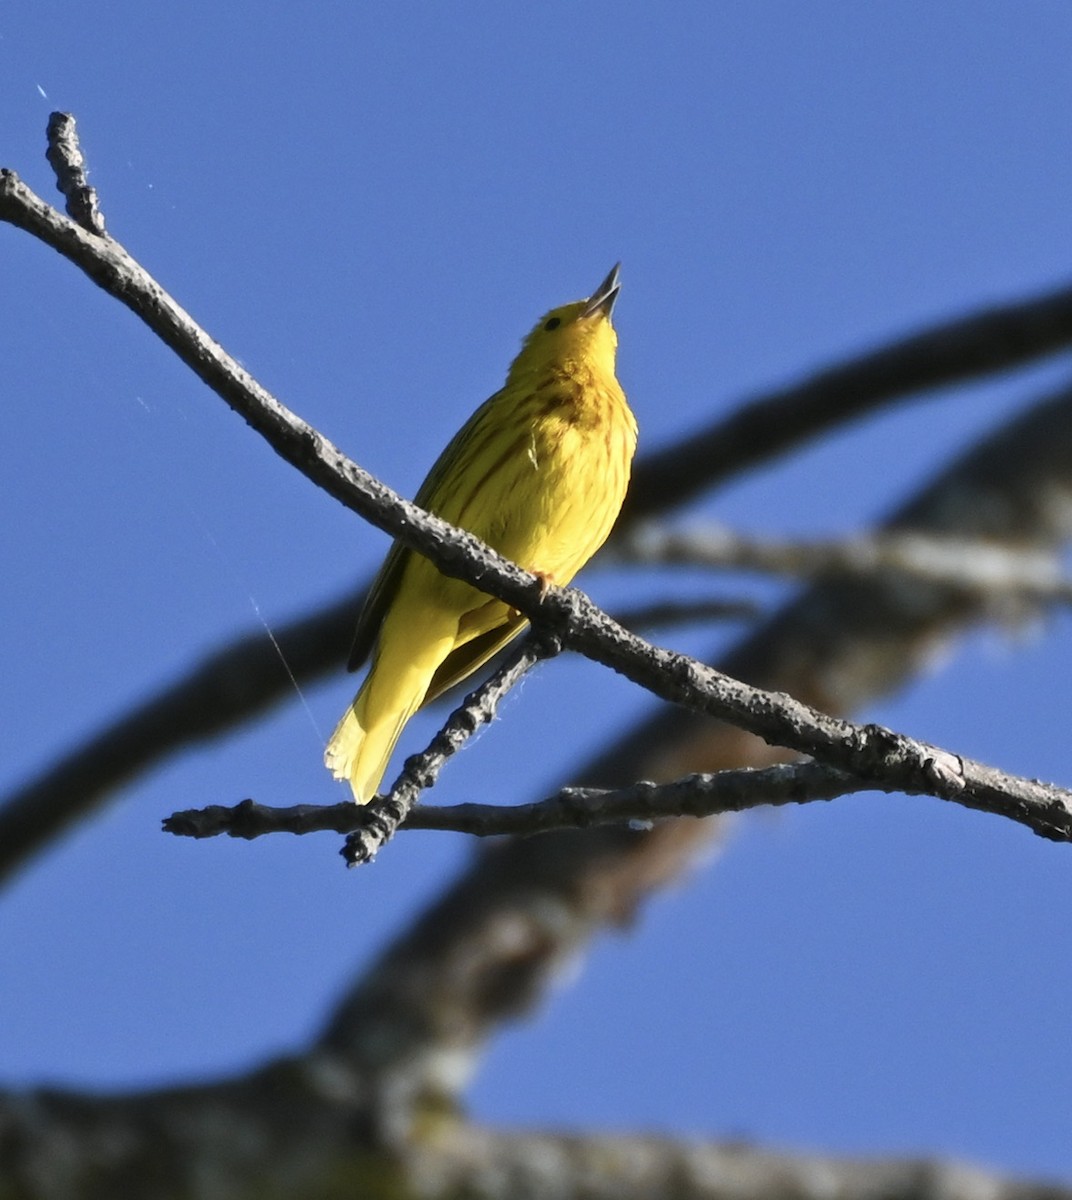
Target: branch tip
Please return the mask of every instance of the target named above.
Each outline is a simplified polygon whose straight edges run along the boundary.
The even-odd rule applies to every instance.
[[[89,232],[98,235],[105,234],[105,221],[100,209],[96,190],[88,184],[86,162],[80,146],[74,117],[70,113],[52,112],[47,127],[48,146],[46,156],[56,175],[57,190],[66,197],[66,212],[76,223]]]

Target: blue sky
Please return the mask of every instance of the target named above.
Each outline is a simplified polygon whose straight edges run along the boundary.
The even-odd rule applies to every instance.
[[[446,439],[501,379],[521,337],[544,309],[588,293],[621,258],[620,373],[650,450],[754,393],[932,320],[1065,282],[1072,266],[1072,120],[1068,76],[1072,7],[1059,3],[609,5],[187,5],[171,10],[119,1],[91,14],[79,5],[24,6],[0,19],[0,161],[52,198],[42,134],[53,107],[75,112],[111,231],[265,385],[393,486],[411,494]],[[495,1044],[469,1094],[473,1113],[486,1120],[674,1130],[841,1152],[953,1154],[1011,1170],[1072,1178],[1072,1057],[1067,1034],[1072,853],[1001,821],[919,799],[865,797],[742,821],[719,854],[650,906],[631,930],[599,939],[579,978]],[[127,313],[44,247],[2,228],[6,437],[0,441],[3,682],[0,692],[0,784],[10,786],[259,617],[274,626],[369,574],[387,543],[282,463]],[[406,834],[370,870],[344,872],[331,836],[191,843],[160,835],[161,816],[200,803],[330,801],[341,797],[320,766],[320,748],[353,687],[339,676],[238,735],[168,761],[26,870],[0,899],[0,1081],[116,1088],[234,1072],[310,1037],[354,973],[466,860],[463,838]],[[694,512],[756,533],[828,535],[864,527],[1007,414],[1066,377],[1064,362],[900,407],[706,499]],[[1068,783],[1069,619],[1060,612],[1020,635],[976,633],[928,676],[863,715],[1015,771]],[[595,665],[560,660],[524,685],[498,723],[446,771],[435,800],[538,797],[650,701]],[[605,607],[674,583],[593,570],[581,581]],[[664,640],[703,653],[732,632],[674,631]],[[417,749],[434,729],[433,718],[413,723],[404,746]]]

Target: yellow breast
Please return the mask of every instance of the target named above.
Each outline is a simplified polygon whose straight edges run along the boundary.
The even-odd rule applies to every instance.
[[[523,444],[516,443],[501,459],[501,484],[482,490],[459,522],[524,568],[549,576],[558,585],[566,584],[605,541],[624,501],[637,434],[636,423],[616,380],[551,379],[524,401],[530,411]]]

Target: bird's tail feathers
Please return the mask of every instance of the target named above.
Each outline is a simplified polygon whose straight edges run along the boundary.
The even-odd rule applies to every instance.
[[[369,720],[367,690],[363,688],[340,720],[325,751],[325,763],[336,779],[349,781],[356,803],[365,804],[373,798],[385,774],[389,760],[404,726],[419,706],[419,700],[391,712],[377,722]]]
[[[349,780],[356,803],[368,803],[375,794],[386,771],[390,757],[405,725],[424,702],[430,679],[450,642],[445,639],[443,646],[434,645],[426,661],[407,659],[405,646],[398,653],[399,662],[390,657],[378,657],[363,685],[337,726],[325,750],[325,763],[337,779]]]

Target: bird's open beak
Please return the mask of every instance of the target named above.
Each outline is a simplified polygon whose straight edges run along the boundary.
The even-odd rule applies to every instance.
[[[610,316],[620,290],[619,276],[620,272],[620,263],[616,263],[606,278],[589,298],[582,315],[587,318],[601,312],[606,317]]]

